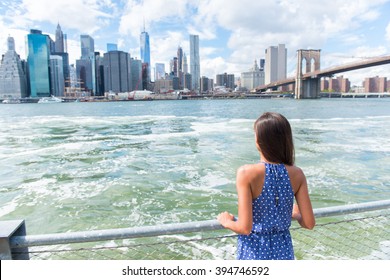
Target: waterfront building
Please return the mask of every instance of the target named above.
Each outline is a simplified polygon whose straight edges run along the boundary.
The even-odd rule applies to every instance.
[[[265,84],[267,84],[280,80],[286,79],[287,75],[287,50],[284,44],[280,44],[277,46],[271,46],[265,50]]]
[[[328,90],[334,92],[343,92],[345,93],[350,91],[350,81],[342,76],[340,76],[334,79],[329,79],[328,86]]]
[[[78,78],[82,83],[85,90],[91,92],[93,95],[96,91],[95,60],[94,41],[92,37],[88,35],[80,35],[81,49],[81,58],[78,60],[76,60],[76,69]]]
[[[150,83],[151,79],[151,68],[150,51],[150,47],[149,36],[148,32],[145,31],[145,26],[143,32],[141,32],[140,39],[140,51],[141,59],[143,66],[144,70],[145,70],[142,78],[143,80],[143,89],[147,89],[147,85]]]
[[[43,35],[41,31],[32,29],[27,36],[28,56],[27,56],[29,79],[30,97],[34,98],[49,97],[50,95],[50,76],[49,67],[50,45],[50,39],[48,35]]]
[[[171,76],[170,78],[172,81],[172,86],[173,90],[179,90],[180,88],[179,77],[175,76]]]
[[[184,73],[184,86],[183,84],[184,89],[191,89],[192,87],[192,75],[190,73],[186,73],[185,75]]]
[[[121,92],[128,92],[132,91],[131,78],[131,61],[130,54],[122,51],[111,51],[104,54],[103,62],[104,66],[104,82],[105,92],[111,91],[116,93]]]
[[[131,71],[132,87],[132,91],[141,90],[142,90],[142,61],[136,58],[131,58]]]
[[[214,80],[209,78],[208,81],[208,88],[209,92],[213,92],[214,90]]]
[[[363,85],[366,93],[367,92],[375,92],[382,93],[387,91],[387,78],[385,77],[381,77],[375,76],[377,77],[365,78]]]
[[[350,81],[342,76],[340,76],[334,79],[331,78],[327,79],[325,78],[321,79],[321,91],[338,92],[343,92],[345,93],[350,91]]]
[[[200,65],[199,44],[199,35],[190,35],[190,72],[192,76],[192,85],[191,90],[199,91],[200,71]]]
[[[165,64],[163,63],[156,63],[155,66],[155,81],[165,78]]]
[[[328,91],[329,89],[329,82],[326,78],[322,78],[320,82],[320,91]]]
[[[104,96],[105,89],[104,86],[104,59],[100,54],[100,52],[95,52],[95,73],[96,83],[95,81],[96,87],[96,91],[95,95],[98,96]]]
[[[22,98],[27,96],[27,82],[26,75],[24,70],[19,56],[15,50],[15,43],[13,37],[8,37],[7,42],[8,47],[7,52],[3,55],[0,67],[0,98],[6,98],[15,99]]]
[[[64,43],[64,35],[59,24],[60,23],[58,23],[55,34],[55,48],[54,48],[56,53],[63,53],[65,52]]]
[[[200,79],[200,93],[205,94],[207,94],[213,91],[213,79],[209,79],[208,77],[202,76]]]
[[[51,95],[58,96],[64,96],[64,90],[65,84],[63,70],[63,60],[61,56],[55,55],[50,55],[50,75]]]
[[[171,79],[157,79],[155,80],[154,89],[155,93],[164,94],[168,92],[173,90],[173,80]]]
[[[246,89],[250,91],[254,89],[259,86],[264,85],[265,81],[265,75],[264,71],[261,71],[257,64],[257,63],[256,59],[254,62],[254,66],[247,72],[245,72],[241,73],[241,87]]]
[[[225,86],[225,87],[233,90],[235,87],[235,79],[234,74],[229,74],[226,73],[222,74],[217,74],[216,77],[216,85],[219,86]]]

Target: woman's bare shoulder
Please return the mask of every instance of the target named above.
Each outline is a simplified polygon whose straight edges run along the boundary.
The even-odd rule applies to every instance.
[[[290,174],[296,176],[304,176],[303,170],[299,167],[294,165],[290,166],[291,165],[287,165],[286,167],[289,173]]]
[[[264,173],[265,168],[263,164],[257,163],[255,164],[246,164],[242,166],[237,169],[237,176],[244,176],[250,178],[252,178],[259,175]]]
[[[296,166],[286,166],[294,191],[294,193],[298,191],[299,187],[304,183],[306,182],[306,178],[304,173],[302,169]]]

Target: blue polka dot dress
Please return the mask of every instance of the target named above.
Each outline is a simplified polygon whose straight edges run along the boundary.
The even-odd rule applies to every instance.
[[[282,164],[276,164],[264,163],[266,170],[264,184],[261,195],[252,201],[253,221],[252,232],[248,235],[239,235],[237,247],[237,259],[242,260],[285,260],[294,259],[294,253],[289,228],[291,224],[291,220],[294,197],[293,191],[286,167]]]

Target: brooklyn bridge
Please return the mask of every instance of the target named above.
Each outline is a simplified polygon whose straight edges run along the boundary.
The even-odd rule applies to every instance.
[[[297,69],[295,77],[291,77],[283,80],[281,80],[257,87],[256,92],[263,92],[267,90],[290,84],[295,84],[295,99],[305,99],[318,98],[320,94],[320,81],[322,77],[330,77],[335,74],[359,69],[382,65],[390,63],[390,56],[384,56],[376,57],[342,65],[332,67],[324,69],[320,69],[320,50],[314,50],[312,49],[306,50],[301,49],[297,51]],[[306,66],[306,73],[303,73],[304,66]]]

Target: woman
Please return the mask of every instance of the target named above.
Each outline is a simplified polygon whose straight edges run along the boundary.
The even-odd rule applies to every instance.
[[[305,175],[301,169],[294,165],[294,148],[291,128],[287,119],[279,113],[266,112],[257,119],[254,125],[256,145],[259,152],[261,161],[255,164],[244,165],[237,170],[236,185],[238,196],[238,221],[232,214],[225,212],[218,215],[218,221],[226,228],[238,233],[237,259],[261,259],[265,260],[276,259],[294,259],[294,254],[290,232],[291,218],[296,219],[303,228],[312,229],[315,224],[315,220],[310,199]],[[295,196],[297,204],[293,204]]]

